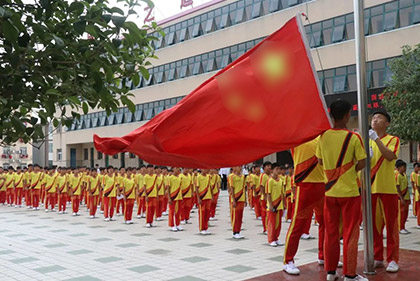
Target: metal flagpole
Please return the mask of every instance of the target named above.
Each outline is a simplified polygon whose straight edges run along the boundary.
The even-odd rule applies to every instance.
[[[369,128],[367,107],[368,103],[368,99],[366,79],[366,61],[365,44],[364,21],[364,10],[363,0],[354,0],[355,45],[356,49],[357,84],[358,96],[358,119],[359,127],[365,146],[365,150],[367,155],[366,162],[366,167],[362,173],[362,183],[363,187],[362,198],[363,211],[364,237],[364,272],[367,274],[375,274],[374,263],[373,238],[373,231],[371,195],[371,184],[370,180],[371,176],[370,169],[370,160],[369,137],[368,130]]]

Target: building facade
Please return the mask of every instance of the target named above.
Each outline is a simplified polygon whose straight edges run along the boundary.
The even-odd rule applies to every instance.
[[[16,168],[21,166],[21,168],[25,167],[33,162],[33,148],[31,144],[26,144],[22,141],[18,141],[18,142],[12,145],[2,147],[1,150],[0,167],[6,169],[10,167]]]
[[[309,17],[304,22],[307,35],[311,48],[311,52],[327,104],[338,98],[349,100],[354,110],[350,128],[357,128],[356,62],[355,53],[353,1],[319,0],[215,0],[159,22],[166,35],[156,43],[156,54],[159,59],[152,62],[154,66],[148,70],[151,74],[148,80],[141,77],[139,86],[128,82],[134,95],[132,99],[136,106],[136,110],[133,114],[125,107],[107,117],[105,111],[93,110],[69,128],[59,128],[53,135],[53,164],[64,166],[93,166],[97,164],[101,166],[137,166],[143,162],[130,152],[107,156],[95,150],[93,144],[93,133],[105,137],[122,136],[141,126],[160,112],[173,106],[186,95],[221,69],[253,47],[298,13],[304,13]],[[392,75],[388,65],[392,59],[399,56],[403,45],[414,45],[420,43],[420,0],[400,0],[396,1],[376,0],[365,0],[365,31],[367,46],[367,76],[370,106],[372,110],[381,106],[379,95]],[[418,158],[418,144],[402,146],[401,157],[410,162]],[[288,162],[291,156],[283,151],[265,158],[273,161]]]

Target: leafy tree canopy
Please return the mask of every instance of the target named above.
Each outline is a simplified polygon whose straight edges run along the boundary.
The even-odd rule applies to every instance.
[[[389,130],[406,141],[420,141],[420,44],[413,47],[407,46],[402,47],[402,56],[397,58],[392,61],[390,67],[393,73],[392,79],[388,83],[384,96],[383,103],[387,111],[391,114],[393,119]]]
[[[145,68],[151,63],[147,60],[155,57],[152,42],[157,39],[151,35],[155,32],[162,32],[154,22],[151,26],[139,26],[129,19],[137,17],[136,8],[154,5],[150,0],[118,0],[123,9],[110,6],[108,0],[91,0],[77,1],[55,0],[36,0],[27,5],[21,0],[0,0],[0,142],[4,144],[14,143],[20,138],[26,142],[44,139],[42,126],[51,121],[55,127],[62,125],[70,126],[74,118],[80,118],[78,112],[82,111],[86,114],[90,108],[101,108],[110,113],[123,105],[134,111],[135,107],[129,98],[129,88],[125,85],[129,78],[136,86],[139,82],[139,73],[147,79],[149,74]]]

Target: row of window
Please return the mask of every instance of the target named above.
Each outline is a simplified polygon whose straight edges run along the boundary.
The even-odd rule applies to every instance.
[[[69,130],[76,130],[93,128],[98,127],[150,120],[155,116],[164,110],[173,106],[185,96],[173,98],[136,105],[136,110],[134,114],[129,111],[128,108],[120,108],[117,113],[113,113],[108,117],[105,111],[93,113],[81,116],[80,121],[75,121]],[[322,87],[323,93],[327,95],[353,91],[357,91],[356,69],[356,65],[350,65],[337,68],[320,71],[317,72]],[[367,62],[367,87],[371,89],[376,88],[384,87],[386,81],[389,81],[392,75],[391,71],[389,67],[390,61],[395,58],[388,58],[374,61]],[[98,154],[98,159],[101,159]]]
[[[398,0],[365,9],[365,18],[364,23],[365,35],[371,35],[415,24],[420,23],[420,0]],[[310,43],[311,48],[323,46],[352,39],[354,39],[355,34],[354,27],[354,17],[353,12],[345,15],[340,16],[305,26],[306,33]]]
[[[108,116],[105,111],[98,112],[86,114],[81,116],[80,120],[73,122],[70,128],[66,129],[71,131],[76,130],[87,129],[112,125],[124,124],[126,123],[137,122],[149,120],[164,110],[169,108],[173,106],[179,102],[183,97],[179,97],[175,98],[170,98],[162,100],[141,104],[136,105],[136,110],[133,114],[127,107],[119,108],[118,111]]]
[[[140,83],[136,87],[130,82],[126,83],[131,89],[140,88],[162,83],[217,70],[219,70],[223,68],[264,39],[264,37],[220,49],[158,66],[149,69],[150,76],[147,80],[140,77]],[[401,0],[379,5],[366,9],[367,19],[368,25],[376,28],[367,28],[370,34],[381,32],[389,29],[378,29],[378,18],[389,19],[389,15],[396,15],[398,21],[394,28],[415,24],[420,22],[420,0]],[[354,24],[353,13],[306,26],[306,31],[312,47],[316,47],[354,38]]]
[[[166,35],[165,37],[155,34],[159,39],[159,41],[155,43],[155,48],[158,49],[194,38],[237,24],[260,17],[264,15],[276,12],[312,0],[240,0],[235,2],[210,11],[167,27],[163,28]]]

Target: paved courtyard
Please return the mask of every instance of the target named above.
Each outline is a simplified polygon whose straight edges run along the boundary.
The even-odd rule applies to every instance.
[[[167,226],[167,220],[155,223],[156,227],[151,229],[145,228],[145,219],[135,219],[134,225],[125,225],[121,216],[114,222],[104,222],[102,217],[91,220],[83,207],[80,217],[73,217],[68,214],[46,213],[42,210],[38,211],[0,206],[0,280],[178,280],[242,280],[263,275],[281,270],[284,247],[271,248],[267,245],[266,236],[261,233],[262,229],[261,222],[257,220],[249,208],[245,209],[243,228],[243,234],[246,238],[242,240],[233,240],[230,225],[227,192],[222,191],[219,201],[217,216],[218,220],[210,223],[211,236],[202,236],[198,234],[197,210],[192,216],[192,225],[185,225],[185,231],[172,233]],[[317,260],[317,240],[301,241],[296,261],[298,266]],[[411,210],[407,229],[413,233],[401,237],[401,248],[420,251],[420,230],[415,229],[416,221],[411,215]],[[284,240],[289,223],[282,223],[281,240]],[[311,226],[311,234],[317,237],[317,226]],[[358,247],[364,247],[361,242]]]

